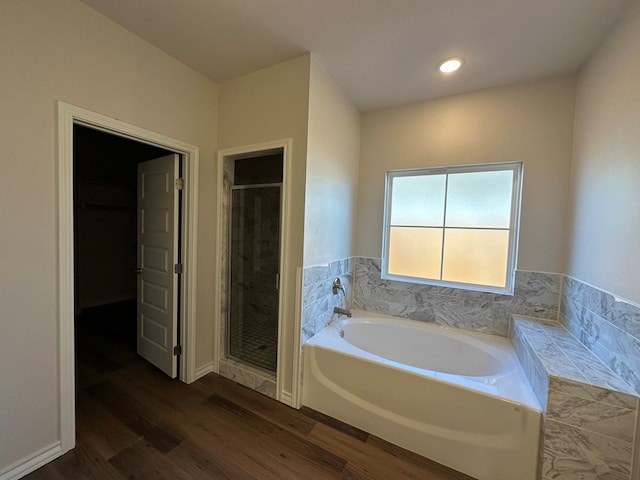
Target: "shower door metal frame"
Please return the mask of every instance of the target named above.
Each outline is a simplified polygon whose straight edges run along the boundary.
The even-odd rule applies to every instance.
[[[232,287],[231,289],[232,271],[231,265],[232,259],[231,253],[233,234],[233,192],[237,190],[250,190],[262,188],[278,188],[280,200],[278,216],[278,271],[277,276],[274,280],[277,284],[278,311],[277,322],[279,327],[281,304],[280,288],[281,286],[282,250],[283,208],[284,195],[283,182],[277,182],[275,183],[254,184],[246,185],[232,185],[229,194],[228,236],[227,240],[228,250],[228,269],[227,282],[228,288],[226,293],[228,308],[226,318],[223,320],[226,322],[225,337],[225,352],[227,357],[242,363],[266,372],[275,375],[277,371],[272,371],[235,356],[231,354],[230,340],[231,336],[231,324],[232,304],[231,299]],[[278,345],[276,345],[276,355],[278,358]]]

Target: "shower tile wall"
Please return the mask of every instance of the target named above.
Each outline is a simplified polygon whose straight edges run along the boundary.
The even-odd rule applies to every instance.
[[[353,308],[378,312],[426,322],[506,336],[508,333],[510,314],[518,314],[542,318],[557,319],[558,309],[561,281],[561,275],[537,272],[516,271],[514,296],[470,291],[412,283],[381,279],[381,260],[377,258],[354,257],[355,284],[354,289]]]
[[[229,325],[229,354],[241,360],[255,365],[275,373],[277,358],[278,308],[279,297],[276,285],[276,277],[279,267],[279,253],[280,237],[279,233],[280,189],[276,187],[262,187],[234,191],[233,218],[233,244],[230,252],[232,256],[231,267],[231,277],[233,281],[231,300],[231,321]]]
[[[220,299],[220,312],[221,324],[219,345],[222,358],[219,359],[219,374],[271,397],[276,398],[276,386],[275,375],[271,375],[260,370],[225,357],[228,355],[226,341],[228,328],[226,319],[228,318],[229,310],[229,238],[231,189],[233,184],[233,170],[234,164],[233,160],[226,159],[223,168],[223,182],[221,222],[222,230],[221,258]]]
[[[570,277],[564,277],[560,308],[560,320],[570,332],[609,367],[640,393],[640,307],[599,289]]]
[[[221,221],[222,237],[220,258],[221,260],[221,270],[220,287],[221,291],[220,300],[220,318],[222,319],[220,333],[220,351],[226,356],[227,320],[229,312],[229,242],[230,208],[231,189],[233,184],[233,161],[225,158],[223,169],[223,184]]]
[[[307,267],[303,269],[302,318],[302,327],[301,344],[305,343],[316,333],[326,326],[333,319],[337,319],[338,315],[333,313],[333,307],[351,308],[353,293],[353,258],[347,258],[334,261],[326,265]],[[338,276],[345,289],[346,296],[339,291],[335,296],[332,291],[332,283]]]

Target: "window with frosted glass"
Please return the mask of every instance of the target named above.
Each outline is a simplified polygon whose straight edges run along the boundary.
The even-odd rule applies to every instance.
[[[387,172],[387,183],[383,262],[383,275],[387,278],[497,292],[512,292],[516,250],[522,163],[510,163]]]

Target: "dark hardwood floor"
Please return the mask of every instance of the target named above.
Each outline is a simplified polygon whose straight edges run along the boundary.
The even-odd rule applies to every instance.
[[[305,479],[375,479],[470,480],[468,476],[458,473],[310,409],[295,410],[214,374],[209,375],[190,385],[168,378],[136,355],[130,332],[121,320],[113,321],[114,311],[106,315],[102,312],[91,319],[79,318],[77,328],[77,448],[24,478],[31,480],[45,480],[202,479]]]

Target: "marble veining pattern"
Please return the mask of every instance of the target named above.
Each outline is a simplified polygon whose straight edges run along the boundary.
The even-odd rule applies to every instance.
[[[338,315],[332,312],[334,307],[351,308],[353,295],[353,263],[351,257],[330,262],[328,265],[311,266],[303,269],[302,323],[301,344],[303,345],[316,333],[322,329],[331,321],[338,319]],[[339,278],[345,290],[344,294],[340,291],[334,295],[332,291],[332,285],[335,278]]]
[[[257,391],[275,399],[276,397],[276,381],[274,376],[256,369],[251,368],[244,364],[227,358],[220,359],[219,366],[219,374],[224,377],[242,385]]]
[[[225,158],[223,168],[223,180],[222,203],[221,220],[222,238],[220,248],[221,276],[220,281],[220,318],[221,318],[219,346],[223,356],[226,356],[227,321],[229,312],[229,242],[230,194],[233,181],[233,161]]]
[[[551,479],[574,479],[595,480],[599,479],[616,480],[629,480],[631,475],[631,444],[608,436],[547,419],[545,427],[545,441],[542,471],[544,477]]]
[[[568,394],[585,399],[599,402],[603,404],[632,409],[636,409],[638,402],[638,398],[632,394],[624,393],[609,389],[574,381],[560,377],[550,377],[549,389],[555,391]]]
[[[605,388],[609,388],[620,392],[633,394],[634,390],[619,377],[615,372],[610,369],[591,352],[581,344],[565,329],[559,324],[540,323],[533,319],[527,319],[520,317],[515,317],[512,329],[523,333],[526,337],[533,350],[549,373],[551,375]]]
[[[574,426],[629,442],[633,441],[635,422],[635,409],[623,408],[604,404],[600,402],[585,399],[576,396],[554,391],[549,397],[547,408],[547,414],[548,418]]]
[[[549,376],[539,357],[535,353],[527,338],[521,329],[514,326],[511,330],[512,343],[516,354],[523,368],[533,390],[544,411],[548,401],[548,394]]]
[[[430,322],[453,327],[481,331],[486,333],[507,336],[508,332],[510,315],[514,313],[536,317],[557,319],[561,280],[561,275],[536,272],[517,271],[514,295],[504,295],[381,279],[381,260],[377,258],[354,257],[355,282],[353,303],[355,308],[383,313],[420,321]]]
[[[631,387],[606,366],[591,352],[558,323],[514,316],[510,334],[516,352],[546,413],[542,458],[542,474],[544,479],[562,480],[569,479],[602,479],[631,480],[632,451],[637,437],[637,426],[638,398]],[[541,381],[540,368],[546,373],[547,382]]]
[[[633,387],[636,392],[640,393],[640,307],[601,290],[570,277],[564,277],[560,304],[560,319],[564,326],[604,363]]]

